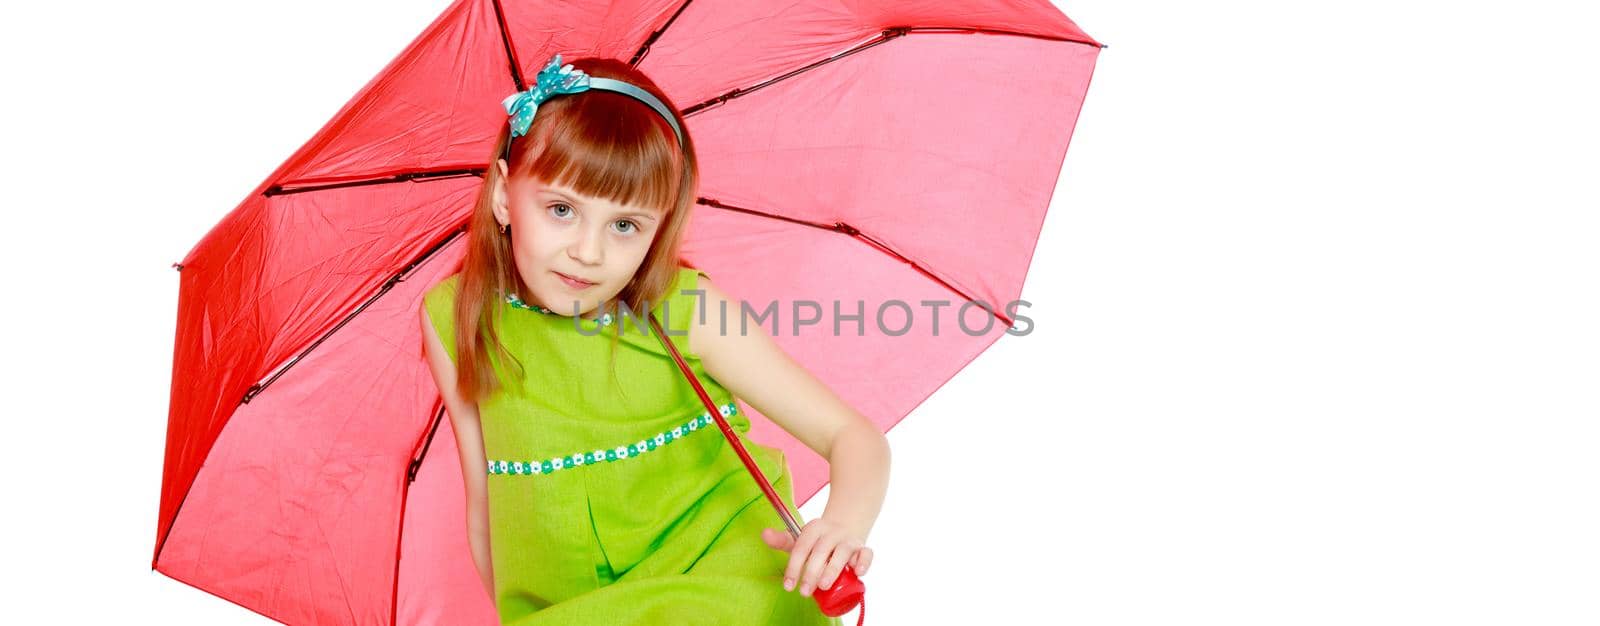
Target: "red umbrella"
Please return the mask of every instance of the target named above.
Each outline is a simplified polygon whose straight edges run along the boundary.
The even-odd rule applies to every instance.
[[[520,3],[458,0],[178,262],[180,295],[166,450],[153,567],[165,574],[286,623],[495,623],[466,544],[461,476],[452,433],[420,350],[416,312],[423,291],[457,267],[467,215],[506,114],[500,103],[555,53],[628,59],[660,85],[686,116],[702,168],[699,196],[683,255],[759,312],[774,305],[767,332],[797,360],[886,432],[1004,333],[1029,329],[1017,301],[1100,46],[1045,0],[862,3],[735,1]],[[805,503],[828,480],[825,461],[748,406],[752,439],[783,449],[792,465],[795,502]]]

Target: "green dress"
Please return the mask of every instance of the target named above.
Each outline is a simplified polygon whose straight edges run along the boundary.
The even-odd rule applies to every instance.
[[[504,307],[500,338],[525,366],[525,380],[496,362],[503,388],[478,404],[488,475],[489,524],[496,604],[501,624],[841,624],[840,618],[823,615],[813,598],[781,587],[789,553],[769,547],[760,537],[763,527],[782,529],[784,525],[645,319],[612,315],[593,320],[561,315],[522,303],[513,296],[491,304]],[[783,452],[747,438],[750,421],[729,391],[709,376],[688,346],[687,328],[698,307],[694,290],[701,272],[682,266],[662,303],[650,303],[659,323],[800,524]],[[453,274],[427,290],[423,302],[442,342],[454,361],[453,298],[460,274]],[[610,341],[619,328],[623,334],[616,351],[613,378]]]

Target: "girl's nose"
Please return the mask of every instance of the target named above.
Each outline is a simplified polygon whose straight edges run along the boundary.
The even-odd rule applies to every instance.
[[[578,262],[587,265],[597,265],[603,260],[603,239],[604,233],[592,228],[582,230],[575,242],[569,248],[569,256]]]

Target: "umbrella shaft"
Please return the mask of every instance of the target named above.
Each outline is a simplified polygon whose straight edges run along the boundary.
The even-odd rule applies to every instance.
[[[792,537],[798,538],[801,531],[795,519],[774,489],[762,474],[759,468],[709,395],[681,357],[676,348],[666,337],[653,313],[649,315],[649,321],[658,338],[668,350],[682,372],[689,381],[723,434],[735,451],[770,503],[780,516]]]

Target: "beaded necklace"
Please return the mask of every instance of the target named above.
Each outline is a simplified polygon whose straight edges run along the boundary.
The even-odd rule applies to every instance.
[[[505,301],[515,307],[552,315],[559,315],[561,314],[536,304],[531,304],[523,302],[515,293],[507,293],[505,297]],[[585,320],[594,322],[599,326],[605,326],[611,323],[613,318],[610,312],[605,312],[598,318],[594,320]]]

